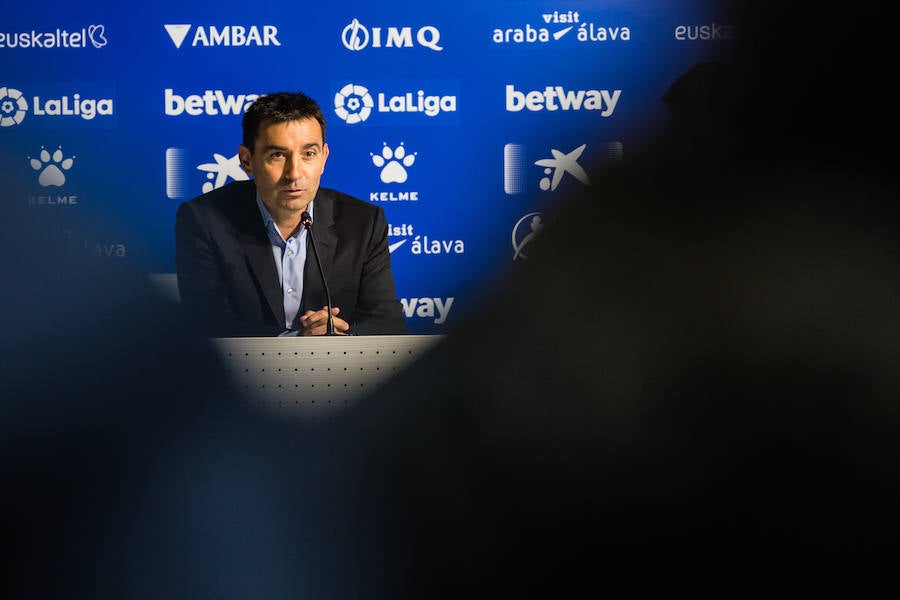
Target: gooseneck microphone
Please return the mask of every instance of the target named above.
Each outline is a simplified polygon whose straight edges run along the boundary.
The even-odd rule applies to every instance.
[[[334,327],[332,309],[332,304],[329,290],[327,282],[320,260],[316,242],[311,228],[312,222],[311,216],[308,211],[303,211],[301,215],[301,223],[306,229],[308,233],[317,265],[320,273],[323,287],[325,292],[327,305],[327,312],[326,335],[332,336],[337,335],[334,331]]]

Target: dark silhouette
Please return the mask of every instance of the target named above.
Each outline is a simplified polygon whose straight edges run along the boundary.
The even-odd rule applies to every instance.
[[[210,348],[181,334],[177,313],[156,301],[128,272],[111,276],[71,262],[61,282],[40,276],[58,256],[23,256],[10,273],[11,287],[31,294],[5,300],[2,511],[10,597],[245,598],[497,597],[658,592],[714,597],[745,595],[861,596],[876,586],[892,586],[897,540],[900,324],[895,185],[885,144],[859,144],[862,134],[892,127],[894,117],[868,73],[859,70],[890,41],[882,20],[832,36],[844,17],[809,3],[756,3],[741,18],[734,63],[739,141],[726,161],[691,160],[664,143],[594,183],[601,197],[575,196],[529,247],[529,261],[425,358],[353,410],[319,427],[305,428],[258,414],[232,395]],[[856,93],[840,111],[821,99],[822,90],[840,80]],[[55,300],[60,283],[67,289],[67,303]],[[868,61],[846,63],[850,49]]]
[[[665,94],[675,123],[646,154],[631,156],[581,196],[574,197],[529,247],[529,262],[431,354],[349,416],[336,439],[346,442],[347,474],[359,477],[354,492],[377,531],[398,596],[535,595],[570,596],[582,590],[673,591],[715,597],[784,591],[806,595],[853,596],[892,582],[898,500],[900,327],[896,192],[888,143],[862,139],[882,127],[891,132],[897,115],[863,64],[886,55],[887,34],[875,23],[870,30],[841,27],[842,17],[806,3],[755,3],[740,13],[734,60],[690,69]],[[837,81],[849,83],[852,95],[841,107],[821,97]],[[695,117],[685,129],[681,101],[689,97]],[[681,88],[697,75],[705,89]],[[518,324],[493,335],[499,322]]]
[[[725,62],[709,61],[693,65],[672,83],[661,98],[669,110],[669,129],[660,139],[672,150],[670,160],[690,161],[690,168],[696,169],[701,161],[709,163],[707,169],[732,162],[742,146],[742,132],[741,104],[735,101],[740,98],[740,82],[734,65]]]

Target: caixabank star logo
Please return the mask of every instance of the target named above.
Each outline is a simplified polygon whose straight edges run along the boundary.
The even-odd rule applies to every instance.
[[[219,188],[232,181],[248,180],[249,176],[243,170],[237,153],[230,156],[216,152],[211,153],[212,162],[207,154],[200,153],[201,158],[194,156],[187,148],[169,147],[165,153],[166,175],[166,194],[169,199],[182,200]],[[201,176],[198,171],[206,174]],[[203,159],[206,162],[196,162]]]
[[[531,156],[525,145],[518,143],[508,143],[503,147],[504,191],[507,195],[523,194],[535,188],[543,192],[554,192],[567,182],[585,186],[591,185],[590,176],[582,164],[588,144],[584,143],[574,147],[564,146],[542,149],[540,154]],[[621,162],[624,148],[621,142],[614,141],[605,143],[592,143],[593,151],[590,163],[594,165],[605,164],[617,164]]]

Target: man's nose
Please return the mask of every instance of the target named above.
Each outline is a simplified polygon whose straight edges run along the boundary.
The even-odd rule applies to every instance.
[[[302,176],[302,165],[300,160],[292,157],[288,157],[285,162],[283,177],[287,180],[292,181],[300,179]]]

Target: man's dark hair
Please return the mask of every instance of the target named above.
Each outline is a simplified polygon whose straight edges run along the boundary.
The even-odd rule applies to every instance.
[[[260,126],[264,123],[278,123],[313,118],[321,125],[323,145],[325,141],[326,124],[324,116],[320,107],[311,97],[299,92],[277,92],[261,96],[251,104],[245,113],[242,120],[243,134],[243,145],[253,152],[256,139],[258,135]]]

